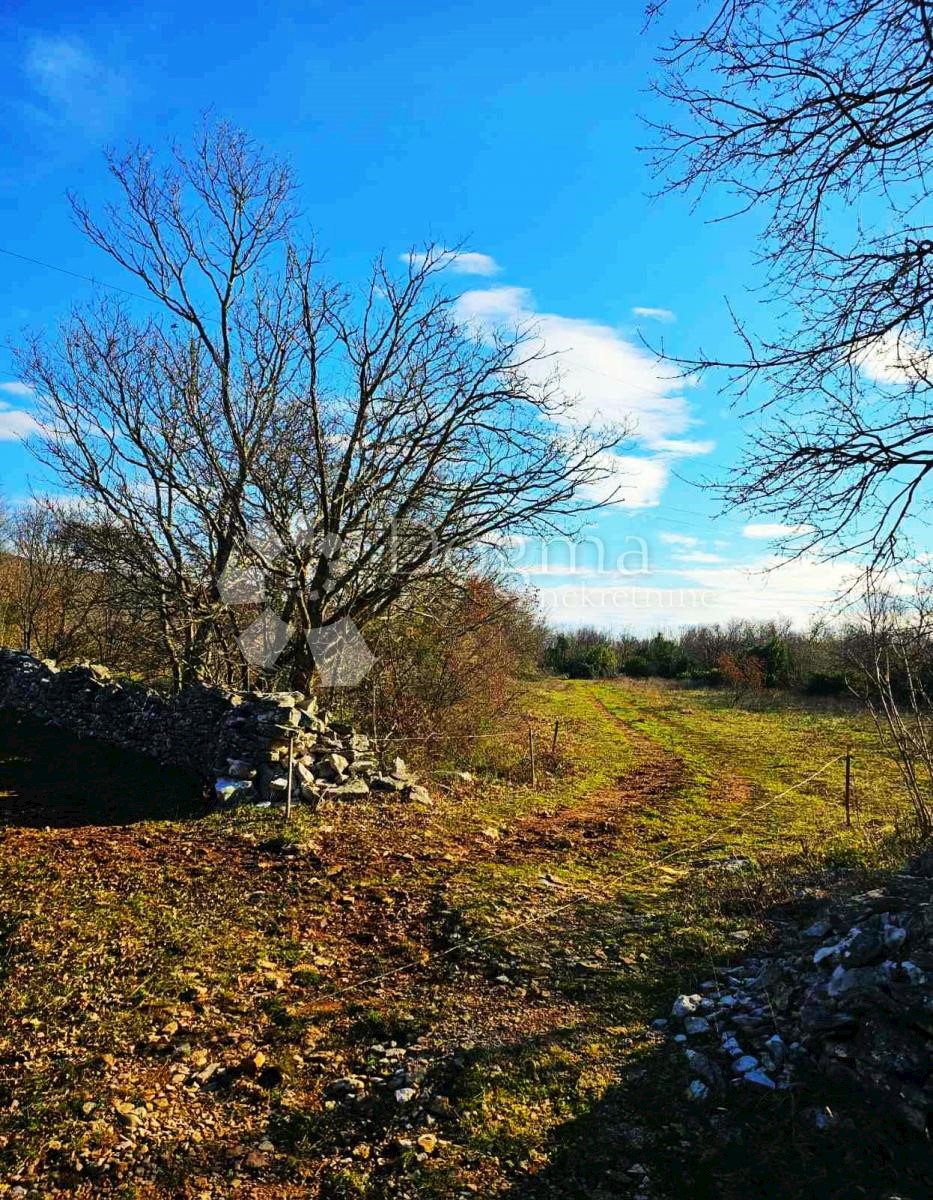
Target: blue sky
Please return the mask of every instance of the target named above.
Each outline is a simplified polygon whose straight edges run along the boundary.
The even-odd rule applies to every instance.
[[[586,411],[637,423],[620,465],[622,498],[595,517],[591,540],[571,555],[566,547],[516,546],[511,559],[521,578],[541,587],[546,609],[561,623],[644,629],[740,616],[787,616],[802,623],[833,595],[848,567],[802,562],[763,575],[774,554],[767,528],[736,515],[719,518],[715,500],[694,484],[735,460],[741,428],[711,385],[688,387],[661,377],[640,336],[679,352],[728,350],[730,336],[724,296],[745,305],[753,273],[754,219],[710,224],[729,202],[713,194],[696,213],[681,195],[651,200],[653,184],[637,146],[649,138],[638,116],[654,112],[648,86],[657,32],[643,33],[639,3],[415,3],[396,7],[374,2],[229,4],[68,5],[7,0],[0,34],[6,67],[0,82],[5,137],[0,152],[0,249],[112,284],[128,283],[75,230],[64,194],[74,188],[93,204],[111,195],[100,156],[103,145],[186,138],[206,111],[231,120],[292,161],[303,186],[302,201],[333,275],[358,279],[380,249],[392,256],[430,237],[448,245],[466,238],[475,257],[455,263],[449,275],[470,320],[521,318],[535,322],[548,349],[561,353],[566,378]],[[25,327],[48,329],[94,289],[79,279],[0,253],[0,339],[7,344]],[[28,423],[28,399],[0,350],[0,489],[11,499],[49,485],[15,437]],[[697,6],[671,0],[670,17],[689,23]]]

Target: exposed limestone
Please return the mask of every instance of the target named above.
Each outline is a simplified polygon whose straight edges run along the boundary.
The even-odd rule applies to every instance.
[[[692,1047],[685,1052],[696,1079],[690,1098],[700,1100],[719,1088],[701,1067],[709,1057],[729,1086],[783,1090],[796,1088],[803,1073],[816,1080],[822,1074],[925,1136],[933,1113],[933,851],[926,851],[884,887],[835,904],[804,930],[788,929],[774,950],[745,960],[702,986],[702,993],[677,997],[670,1024],[696,1035],[696,1014],[702,1013],[708,1041],[705,1057]]]

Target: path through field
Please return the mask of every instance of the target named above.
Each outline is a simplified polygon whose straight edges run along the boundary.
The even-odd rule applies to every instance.
[[[0,726],[0,788],[5,821],[0,848],[0,1002],[9,1017],[0,1034],[0,1196],[287,1197],[636,1196],[773,1194],[774,1163],[732,1165],[716,1160],[683,1097],[684,1073],[648,1026],[678,992],[770,936],[770,908],[823,887],[828,864],[860,872],[881,863],[880,835],[897,792],[892,769],[876,757],[858,760],[862,825],[850,831],[842,825],[838,764],[800,793],[781,794],[852,741],[868,747],[868,735],[851,715],[803,711],[743,712],[713,695],[607,683],[550,683],[530,689],[527,712],[546,746],[554,719],[561,721],[558,754],[543,755],[536,789],[528,783],[523,720],[490,741],[467,783],[451,772],[434,779],[432,806],[366,803],[301,814],[286,836],[268,813],[205,814],[171,782],[175,819],[139,819],[144,798],[165,802],[151,768],[127,757],[81,784],[76,747],[7,715]],[[800,1148],[801,1161],[826,1198],[837,1193]]]

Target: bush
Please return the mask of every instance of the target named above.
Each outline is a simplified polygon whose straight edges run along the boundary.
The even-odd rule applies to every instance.
[[[794,688],[813,694],[834,695],[846,690],[843,666],[851,660],[858,633],[851,629],[834,630],[820,623],[799,633],[786,621],[735,620],[725,624],[696,625],[674,633],[669,631],[641,637],[608,633],[592,626],[551,634],[541,660],[546,671],[575,678],[599,678],[617,672],[633,678],[659,677],[687,681],[713,687],[728,685],[743,691],[765,688]],[[928,684],[933,691],[933,671],[931,667]],[[722,671],[724,657],[729,670]],[[614,658],[615,672],[609,665]]]
[[[377,664],[358,689],[331,697],[353,722],[373,732],[381,742],[394,742],[404,757],[434,759],[452,754],[457,758],[467,757],[479,735],[492,729],[509,711],[519,692],[518,678],[534,673],[542,656],[543,632],[528,596],[506,592],[487,580],[473,577],[465,585],[443,582],[426,590],[415,607],[399,609],[363,630]]]
[[[611,647],[607,644],[592,647],[584,653],[585,662],[592,672],[591,678],[607,678],[616,675],[618,671],[618,666],[616,656]]]
[[[790,679],[790,656],[787,641],[775,632],[763,643],[753,646],[748,652],[748,656],[756,658],[760,666],[763,685],[769,688],[787,685]]]
[[[724,681],[721,670],[717,667],[704,667],[693,663],[679,678],[688,682],[707,687],[721,687]]]
[[[848,685],[845,675],[838,673],[816,672],[808,674],[804,683],[804,690],[806,694],[814,696],[834,696],[842,694],[848,691]]]
[[[748,693],[758,693],[765,687],[765,674],[760,659],[754,654],[737,655],[725,651],[720,657],[718,668],[726,686],[733,690],[736,699]]]

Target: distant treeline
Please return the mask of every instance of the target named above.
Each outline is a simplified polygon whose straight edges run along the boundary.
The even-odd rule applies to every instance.
[[[750,690],[765,688],[791,688],[823,696],[847,691],[846,667],[857,633],[817,627],[805,632],[795,631],[789,622],[759,622],[738,620],[725,624],[694,626],[673,634],[658,633],[649,637],[613,636],[593,628],[551,634],[544,653],[544,668],[551,673],[576,678],[604,678],[623,675],[635,678],[657,677]]]

